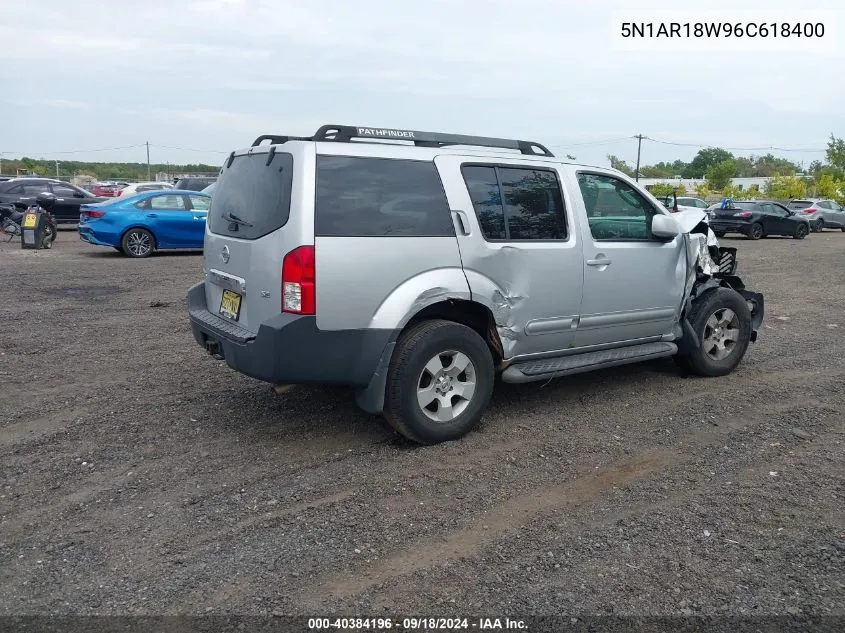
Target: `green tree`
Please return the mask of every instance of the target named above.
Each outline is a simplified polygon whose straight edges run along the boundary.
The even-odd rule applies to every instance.
[[[634,170],[623,160],[614,155],[608,155],[607,158],[610,163],[611,168],[615,169],[622,172],[630,177],[634,177]]]
[[[815,160],[810,163],[808,170],[811,174],[817,175],[821,171],[824,165],[820,160]]]
[[[827,147],[826,154],[827,161],[830,165],[841,169],[845,169],[845,141],[831,134]]]
[[[732,178],[736,176],[736,164],[733,158],[729,158],[710,167],[706,173],[706,177],[709,188],[716,191],[721,190],[728,186]]]
[[[695,192],[696,196],[704,200],[711,194],[711,190],[706,182],[704,183],[700,183],[695,185]]]
[[[806,197],[807,193],[807,182],[804,180],[794,175],[782,176],[775,174],[770,182],[768,182],[766,188],[766,194],[772,198],[784,200]]]
[[[707,173],[710,168],[734,157],[731,153],[721,148],[706,148],[699,151],[692,161],[686,167],[682,175],[686,178],[699,178]]]
[[[817,178],[815,183],[816,195],[821,198],[834,199],[839,195],[845,185],[842,181],[834,179],[832,175],[828,174],[823,174]]]
[[[656,198],[660,199],[664,198],[668,196],[674,192],[674,188],[671,184],[667,183],[657,183],[651,187],[651,192]]]

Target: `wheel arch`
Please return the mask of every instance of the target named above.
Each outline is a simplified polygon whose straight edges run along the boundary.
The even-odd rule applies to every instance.
[[[133,224],[128,227],[120,233],[119,244],[122,248],[123,241],[126,235],[131,231],[135,229],[142,229],[148,232],[152,236],[153,242],[153,250],[157,250],[159,246],[159,241],[154,231],[148,226],[141,224]]]
[[[396,348],[396,343],[403,334],[420,323],[429,320],[445,320],[465,325],[480,335],[487,345],[493,360],[494,367],[499,367],[504,357],[501,339],[498,333],[493,315],[488,307],[473,300],[449,298],[428,305],[416,311],[395,334],[383,351],[379,364],[367,387],[356,391],[356,401],[359,407],[372,414],[381,414],[384,408],[387,373]]]

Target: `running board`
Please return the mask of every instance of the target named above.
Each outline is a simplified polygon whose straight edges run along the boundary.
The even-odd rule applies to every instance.
[[[543,380],[615,366],[675,355],[678,351],[677,344],[670,342],[655,342],[644,344],[559,357],[515,363],[504,370],[501,377],[504,382],[513,383],[522,383]]]

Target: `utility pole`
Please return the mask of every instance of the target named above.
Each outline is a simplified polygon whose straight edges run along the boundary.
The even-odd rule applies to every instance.
[[[641,143],[644,138],[642,134],[639,134],[634,137],[638,139],[638,145],[636,165],[635,174],[635,180],[638,181],[639,179],[640,164],[641,150]]]
[[[150,181],[150,162],[149,147],[149,143],[147,140],[146,144],[147,162],[147,181]]]
[[[59,162],[57,161],[55,161],[56,171],[56,178],[59,179]]]

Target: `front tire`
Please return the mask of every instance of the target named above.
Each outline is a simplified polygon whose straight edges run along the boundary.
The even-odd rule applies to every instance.
[[[135,258],[142,258],[150,256],[155,249],[155,240],[152,234],[145,229],[139,228],[134,228],[126,232],[121,241],[121,249],[127,256]]]
[[[802,223],[797,227],[793,236],[795,240],[796,239],[801,240],[805,238],[809,233],[809,229],[807,225]]]
[[[707,293],[692,304],[688,319],[699,340],[699,346],[685,355],[677,357],[678,363],[696,375],[710,377],[721,376],[731,373],[742,359],[750,342],[752,323],[750,310],[744,298],[736,291],[726,288],[718,288]]]
[[[492,353],[483,338],[469,327],[451,321],[433,320],[416,324],[400,337],[388,370],[384,414],[388,422],[401,434],[412,441],[422,444],[433,444],[458,439],[470,431],[479,421],[491,398],[495,375]]]

